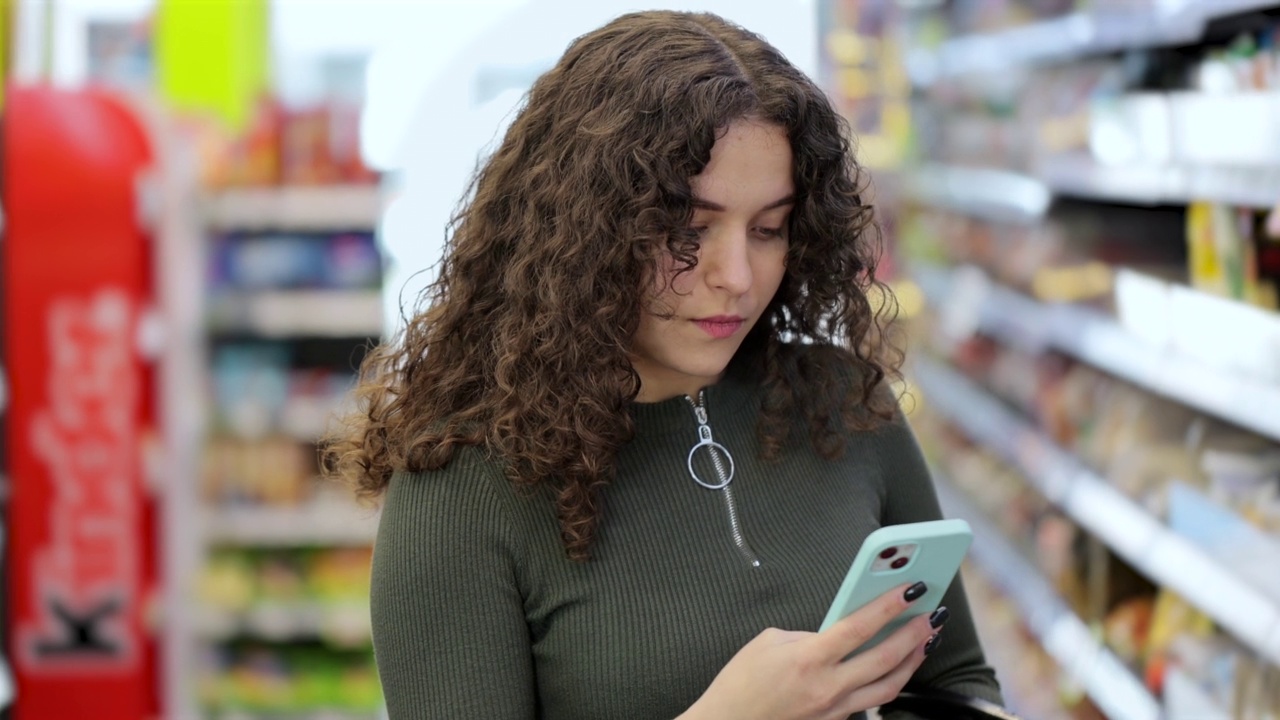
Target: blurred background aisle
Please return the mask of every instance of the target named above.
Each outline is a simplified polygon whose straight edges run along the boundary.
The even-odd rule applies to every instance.
[[[909,335],[909,409],[950,513],[968,518],[978,531],[967,580],[980,608],[985,639],[1012,705],[1030,718],[1274,718],[1280,711],[1280,321],[1276,313],[1280,263],[1280,114],[1280,20],[1273,3],[1219,0],[1196,2],[967,1],[827,4],[823,7],[824,77],[860,136],[897,262],[892,271]]]
[[[20,720],[73,718],[368,719],[383,712],[369,638],[368,572],[378,513],[317,478],[316,443],[341,405],[365,350],[398,331],[439,256],[447,222],[477,162],[500,134],[530,84],[576,36],[639,4],[607,0],[0,0],[3,240],[0,244],[0,484],[4,512],[2,713]],[[905,407],[931,461],[947,513],[970,520],[977,536],[964,577],[1012,710],[1030,719],[1280,719],[1280,159],[1280,2],[1231,0],[706,0],[642,6],[714,11],[763,34],[829,90],[855,135],[886,240],[882,275],[895,289],[908,356]]]

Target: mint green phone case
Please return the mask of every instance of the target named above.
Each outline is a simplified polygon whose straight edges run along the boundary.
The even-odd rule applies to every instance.
[[[839,620],[891,589],[901,585],[924,581],[928,591],[853,653],[860,652],[876,645],[895,630],[919,615],[933,613],[955,576],[971,543],[972,533],[967,522],[959,519],[947,519],[882,527],[870,534],[859,550],[820,628],[825,630]],[[898,568],[891,567],[903,557],[908,557],[906,564]]]

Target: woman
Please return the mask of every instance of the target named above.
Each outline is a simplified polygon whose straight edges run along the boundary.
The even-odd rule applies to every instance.
[[[876,256],[871,208],[860,200],[858,170],[838,117],[820,90],[764,40],[713,15],[653,12],[627,15],[575,41],[557,65],[537,81],[500,146],[475,177],[469,199],[457,216],[439,275],[399,342],[373,352],[362,370],[362,412],[327,452],[328,465],[385,503],[375,552],[372,605],[376,656],[392,718],[843,718],[892,700],[907,682],[1000,700],[993,674],[984,663],[958,582],[948,595],[947,643],[938,633],[947,611],[911,622],[870,652],[844,658],[920,593],[901,587],[821,634],[814,634],[863,538],[879,526],[940,517],[924,462],[886,387],[897,366],[868,295],[888,292],[874,280]]]

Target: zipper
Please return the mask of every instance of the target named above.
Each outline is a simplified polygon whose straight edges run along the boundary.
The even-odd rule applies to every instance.
[[[752,567],[759,567],[761,562],[747,542],[743,532],[736,502],[730,484],[734,474],[733,460],[727,448],[713,439],[706,408],[705,391],[700,391],[696,401],[691,397],[685,396],[692,407],[698,424],[699,442],[690,450],[687,460],[687,465],[691,476],[699,485],[710,490],[719,492],[724,498],[732,539],[739,552]],[[697,451],[704,448],[709,452],[717,477],[717,482],[709,483],[698,476],[693,464],[694,456]],[[728,468],[724,465],[727,458]]]

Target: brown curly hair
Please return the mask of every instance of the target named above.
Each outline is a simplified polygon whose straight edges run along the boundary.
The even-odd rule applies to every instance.
[[[478,171],[454,219],[438,274],[400,338],[372,350],[364,360],[356,393],[359,408],[322,449],[326,472],[352,482],[361,496],[378,497],[395,472],[433,470],[446,466],[460,446],[481,446],[501,462],[512,483],[552,489],[569,557],[585,560],[600,517],[599,491],[613,477],[616,454],[636,430],[629,409],[641,386],[628,351],[665,255],[686,271],[697,263],[690,180],[705,168],[718,135],[738,118],[761,120],[784,128],[792,145],[797,201],[790,218],[786,276],[771,304],[738,352],[760,351],[764,393],[759,430],[765,460],[775,458],[790,439],[797,411],[807,417],[810,441],[827,458],[841,453],[846,431],[869,428],[893,416],[896,398],[877,389],[896,372],[902,356],[883,336],[897,305],[875,275],[880,243],[845,124],[820,89],[764,39],[714,15],[658,11],[625,15],[573,42],[556,66],[537,79],[499,147]],[[797,353],[797,340],[814,349]]]

